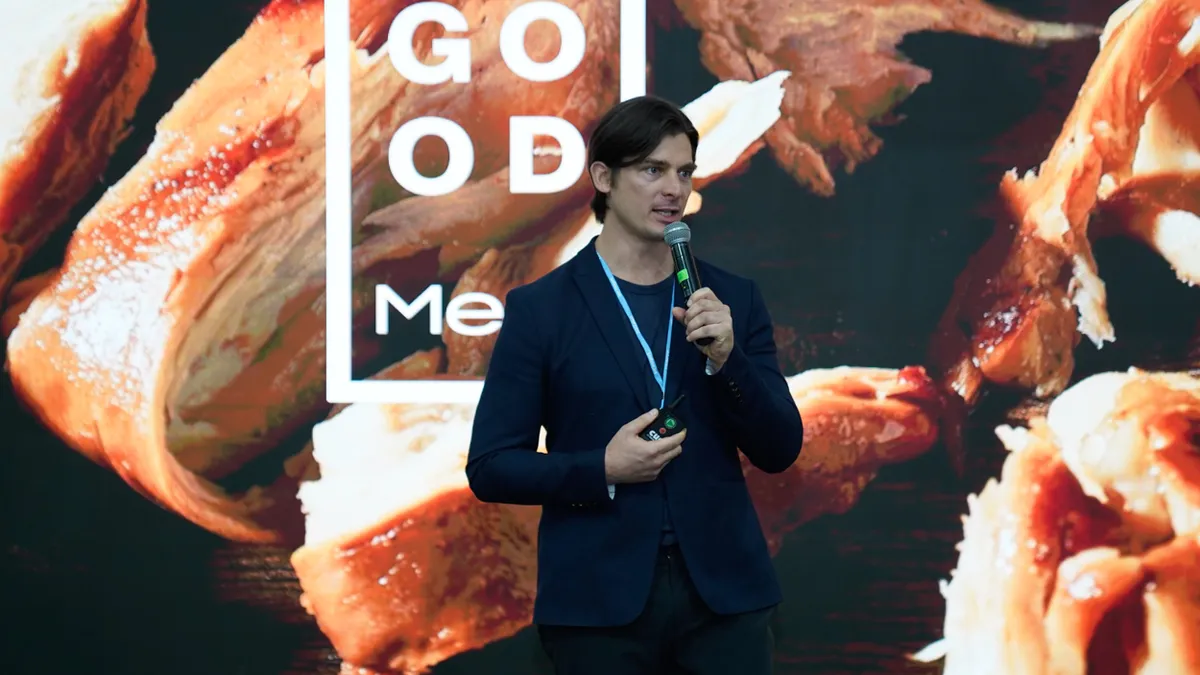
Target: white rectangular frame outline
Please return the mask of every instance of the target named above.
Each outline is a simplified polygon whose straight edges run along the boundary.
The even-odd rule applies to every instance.
[[[351,212],[350,63],[350,0],[324,0],[325,45],[326,165],[326,400],[333,404],[368,403],[418,403],[439,402],[475,404],[482,390],[482,381],[415,380],[393,381],[352,379],[352,229],[348,219]],[[619,0],[619,73],[620,101],[646,94],[646,0]]]

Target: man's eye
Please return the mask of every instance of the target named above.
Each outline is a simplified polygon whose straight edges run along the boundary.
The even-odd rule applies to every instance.
[[[648,167],[647,166],[646,171],[650,173],[656,173],[659,171],[658,167]]]

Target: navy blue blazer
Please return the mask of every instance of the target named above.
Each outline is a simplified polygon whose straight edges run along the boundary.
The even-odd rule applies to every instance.
[[[618,428],[661,403],[649,398],[643,372],[645,353],[627,334],[626,317],[600,265],[593,240],[576,257],[536,281],[508,292],[505,319],[497,338],[474,421],[466,472],[472,492],[483,502],[543,506],[538,537],[538,578],[533,620],[540,625],[621,626],[638,618],[648,598],[663,526],[662,492],[654,483],[618,484],[612,499],[607,490],[604,457],[606,447]],[[803,423],[778,366],[771,319],[756,283],[698,261],[702,281],[732,310],[735,345],[724,367],[713,376],[706,375],[704,355],[685,339],[685,331],[675,329],[668,372],[668,402],[687,392],[681,411],[689,430],[680,455],[666,466],[657,480],[664,481],[676,538],[698,592],[715,613],[728,614],[765,608],[781,602],[781,591],[740,464],[738,449],[760,470],[775,473],[788,469],[798,457],[803,441]],[[547,453],[536,452],[542,426],[547,430]]]

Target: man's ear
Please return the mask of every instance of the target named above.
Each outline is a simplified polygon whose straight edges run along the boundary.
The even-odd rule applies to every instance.
[[[590,165],[589,170],[594,189],[602,193],[608,194],[612,188],[613,174],[610,168],[602,162],[596,161]]]

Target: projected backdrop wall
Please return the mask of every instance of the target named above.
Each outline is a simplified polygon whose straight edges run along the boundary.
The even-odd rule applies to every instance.
[[[26,7],[0,28],[9,39],[0,180],[0,275],[5,343],[3,554],[9,672],[230,673],[549,673],[531,630],[538,509],[479,504],[463,475],[474,406],[510,290],[562,265],[600,231],[589,211],[584,142],[597,118],[616,101],[649,91],[681,104],[701,133],[694,193],[686,208],[697,255],[760,282],[774,318],[780,360],[808,430],[802,458],[782,477],[744,470],[787,594],[775,620],[780,673],[1002,673],[1105,662],[1123,671],[1189,672],[1195,665],[1196,489],[1200,388],[1196,373],[1200,121],[1199,2],[1185,0],[972,2],[609,0],[422,2],[379,0],[169,3],[153,0],[60,0]]]

